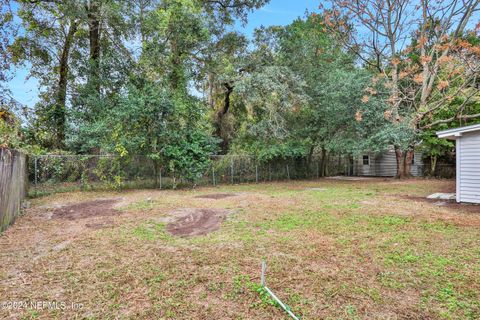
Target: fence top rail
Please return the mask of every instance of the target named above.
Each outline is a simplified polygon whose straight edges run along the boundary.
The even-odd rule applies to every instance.
[[[56,158],[54,157],[61,158],[66,158],[70,157],[72,158],[91,157],[104,157],[113,158],[122,157],[119,155],[90,155],[92,154],[85,155],[79,154],[81,155],[69,155],[53,154],[50,154],[46,155],[32,155],[32,157],[37,158],[47,158],[51,157]],[[134,157],[146,157],[148,156],[142,155],[134,155]]]
[[[42,155],[29,155],[30,157],[39,159],[40,158],[77,158],[88,157],[92,158],[96,157],[111,158],[123,158],[124,156],[117,155],[111,154],[56,154],[44,154]],[[225,155],[210,155],[211,158],[247,158],[254,159],[258,158],[254,155],[242,154],[229,154]],[[314,154],[309,158],[314,159],[322,158],[322,156],[318,154]],[[132,155],[129,157],[143,157],[147,158],[150,156],[135,154],[137,155]],[[296,157],[285,157],[287,158],[281,158],[284,160],[288,160]],[[348,155],[332,155],[335,157],[339,157],[346,156]]]
[[[47,154],[43,155],[30,155],[38,158],[43,157],[123,157],[119,155],[107,154],[57,154]],[[241,155],[243,154],[236,155],[231,154],[227,155],[211,155],[211,157],[254,157],[254,155]],[[149,156],[145,155],[135,154],[134,157],[147,157]]]

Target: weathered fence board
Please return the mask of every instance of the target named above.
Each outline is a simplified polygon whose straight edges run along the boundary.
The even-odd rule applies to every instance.
[[[0,148],[0,232],[6,229],[9,225],[13,223],[15,219],[21,211],[22,202],[26,195],[26,183],[27,179],[26,170],[26,155],[18,151]]]

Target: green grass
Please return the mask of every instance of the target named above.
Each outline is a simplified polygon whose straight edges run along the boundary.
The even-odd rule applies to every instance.
[[[172,237],[166,233],[165,228],[165,224],[159,223],[150,222],[150,223],[140,225],[134,228],[132,232],[134,236],[141,240],[146,240],[150,241],[161,240],[168,241]]]
[[[445,187],[449,181],[419,181],[401,183],[397,181],[355,182],[320,181],[224,186],[202,189],[201,193],[242,193],[238,196],[209,202],[195,197],[199,191],[149,191],[148,196],[140,191],[131,191],[114,228],[91,231],[76,237],[70,248],[42,258],[33,267],[29,264],[31,251],[11,259],[10,267],[20,271],[28,267],[33,276],[25,286],[5,287],[1,297],[27,295],[35,299],[53,296],[61,291],[64,299],[83,302],[90,312],[77,316],[87,318],[126,318],[197,319],[201,318],[226,319],[286,319],[285,314],[260,286],[260,261],[267,260],[267,285],[303,319],[360,319],[385,318],[480,319],[480,216],[403,198],[396,195],[423,196]],[[202,237],[178,238],[168,234],[164,221],[169,209],[178,207],[191,208],[207,207],[229,208],[235,211],[218,230]],[[48,318],[55,314],[42,310],[35,317]],[[38,202],[43,204],[61,199],[61,194]],[[48,228],[50,221],[40,223],[35,228]],[[53,226],[43,233],[61,231]],[[85,199],[91,199],[95,193],[84,193]],[[324,191],[306,190],[312,187],[322,187]],[[0,284],[6,283],[7,276],[1,276]],[[10,274],[0,267],[0,275]]]

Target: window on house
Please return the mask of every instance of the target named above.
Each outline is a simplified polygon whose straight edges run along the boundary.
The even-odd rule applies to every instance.
[[[369,155],[364,155],[363,158],[363,165],[370,165],[370,159]]]

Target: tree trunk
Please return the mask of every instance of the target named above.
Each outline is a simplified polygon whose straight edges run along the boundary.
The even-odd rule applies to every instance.
[[[321,177],[325,177],[327,174],[327,167],[328,157],[327,152],[323,147],[322,150],[322,157],[321,168],[320,175]]]
[[[435,176],[435,174],[437,162],[438,157],[435,155],[431,157],[431,173],[430,171],[431,176]]]
[[[98,0],[91,0],[87,9],[88,10],[87,17],[88,15],[89,34],[90,56],[90,70],[89,83],[93,85],[97,94],[101,93],[100,92],[100,52],[101,54],[100,39],[101,34],[100,25],[100,9],[101,5]]]
[[[221,153],[224,154],[228,153],[229,145],[229,141],[228,134],[225,130],[225,117],[230,109],[231,101],[231,95],[233,92],[234,86],[226,82],[224,85],[226,89],[223,106],[221,110],[216,113],[215,122],[215,135],[221,139],[220,148],[221,146]]]
[[[66,111],[66,96],[68,79],[69,69],[68,60],[70,51],[78,25],[79,24],[73,18],[70,22],[70,26],[66,37],[61,56],[59,68],[59,78],[57,96],[54,112],[54,116],[56,135],[55,147],[59,148],[64,147],[65,135]]]
[[[88,87],[94,90],[94,92],[98,99],[100,98],[101,83],[100,78],[100,64],[101,48],[100,41],[101,33],[100,22],[101,0],[89,0],[88,4],[86,8],[87,12],[89,37],[89,64]],[[100,154],[100,147],[94,147],[89,151],[93,154]],[[89,113],[89,117],[96,115],[96,110],[92,109]]]
[[[397,175],[396,177],[400,179],[405,178],[404,163],[404,156],[402,150],[399,148],[395,147],[396,160],[397,168]]]
[[[407,178],[411,178],[412,177],[411,170],[414,158],[414,153],[413,149],[408,149],[406,153],[405,154],[405,159],[404,164],[405,168],[404,169],[405,175]]]
[[[395,147],[396,160],[397,166],[397,174],[396,178],[401,179],[411,178],[411,166],[413,158],[413,150],[410,149],[405,152],[400,149],[399,147]]]
[[[175,46],[172,45],[174,53],[172,53],[172,57],[171,57],[170,61],[172,68],[169,78],[170,78],[170,85],[173,92],[176,92],[179,88],[181,89],[185,89],[179,85],[184,83],[183,78],[182,63],[180,57],[176,52]]]
[[[313,157],[314,147],[312,147],[314,146],[310,147],[309,153],[307,159],[307,168],[311,168],[312,161]]]
[[[171,69],[168,77],[169,77],[170,86],[173,92],[177,92],[178,90],[185,91],[187,85],[185,77],[185,73],[184,69],[181,49],[179,45],[178,40],[174,35],[169,41],[171,49],[170,58],[169,57],[170,63],[170,67]]]

